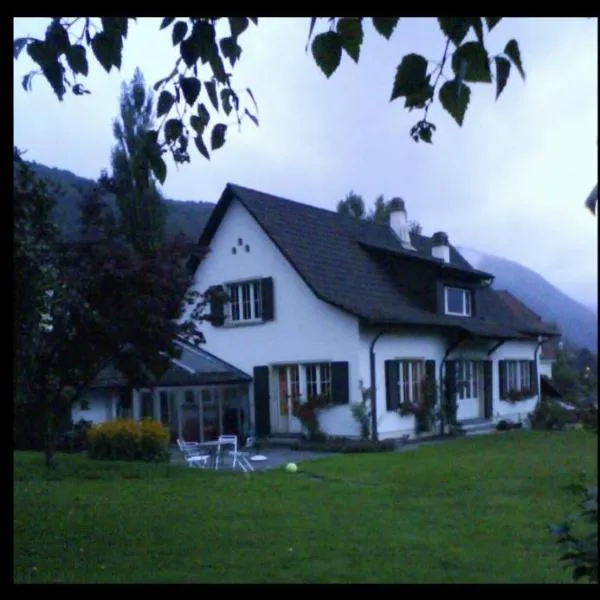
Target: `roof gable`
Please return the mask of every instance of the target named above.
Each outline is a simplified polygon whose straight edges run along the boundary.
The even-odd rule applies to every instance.
[[[432,239],[425,236],[410,234],[415,251],[405,249],[388,225],[363,220],[228,183],[200,237],[199,245],[202,249],[208,247],[232,201],[236,199],[242,204],[316,296],[322,300],[372,323],[428,325],[461,329],[477,335],[495,335],[499,337],[521,337],[517,327],[513,327],[511,317],[499,302],[489,301],[495,308],[493,319],[455,318],[425,310],[400,290],[397,282],[380,264],[372,251],[393,254],[405,260],[416,260],[432,266],[441,273],[459,275],[478,282],[494,278],[491,274],[474,269],[452,245],[449,264],[431,256]],[[483,295],[488,298],[495,292],[491,290]]]

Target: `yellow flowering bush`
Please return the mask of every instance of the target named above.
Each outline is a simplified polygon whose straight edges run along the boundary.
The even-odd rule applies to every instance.
[[[144,419],[138,422],[131,419],[117,419],[94,425],[88,432],[87,437],[89,456],[94,459],[107,460],[131,460],[167,462],[170,456],[168,445],[170,436],[169,431],[158,421],[151,419]]]

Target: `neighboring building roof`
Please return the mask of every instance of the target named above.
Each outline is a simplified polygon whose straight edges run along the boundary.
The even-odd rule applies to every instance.
[[[562,398],[562,394],[557,388],[550,378],[542,374],[540,377],[540,387],[542,396],[545,396],[555,398]]]
[[[560,350],[560,346],[561,342],[559,337],[555,337],[542,344],[540,358],[543,360],[556,360],[558,356]]]
[[[268,194],[228,183],[199,238],[200,248],[208,248],[213,237],[232,200],[237,199],[244,206],[318,298],[358,317],[369,323],[383,325],[401,324],[451,328],[473,335],[502,339],[519,339],[528,336],[540,326],[536,323],[515,323],[507,307],[497,299],[494,290],[481,290],[481,301],[484,308],[484,318],[465,318],[442,315],[426,310],[399,289],[399,282],[385,270],[377,259],[377,253],[417,260],[445,275],[473,281],[493,280],[493,275],[472,268],[456,249],[450,244],[450,260],[448,264],[431,255],[432,239],[423,235],[410,234],[415,251],[405,249],[388,225],[363,220]],[[195,269],[198,263],[193,260],[189,265]]]
[[[177,359],[172,359],[170,364],[163,374],[153,385],[159,387],[223,384],[228,383],[244,383],[252,380],[251,376],[204,350],[199,348],[193,348],[180,342],[182,350],[181,356]],[[126,380],[113,365],[109,365],[98,375],[91,388],[103,388],[122,387],[128,385]],[[153,384],[149,381],[148,386]]]
[[[533,334],[548,335],[558,336],[559,334],[554,327],[550,324],[543,322],[541,317],[527,306],[520,300],[506,290],[497,290],[496,295],[503,303],[510,314],[511,322],[516,328],[522,331]]]

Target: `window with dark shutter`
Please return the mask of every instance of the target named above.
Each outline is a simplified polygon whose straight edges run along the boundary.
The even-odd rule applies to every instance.
[[[399,362],[395,360],[388,360],[384,362],[385,371],[386,393],[386,409],[389,411],[393,411],[398,409],[400,404],[399,383]]]
[[[445,395],[448,400],[452,400],[457,393],[456,370],[456,361],[450,360],[445,361]]]
[[[331,392],[333,404],[349,404],[349,375],[348,362],[331,362]]]
[[[539,387],[537,363],[535,360],[529,361],[531,389],[533,395],[539,395]]]
[[[484,360],[483,365],[484,410],[484,418],[489,419],[493,418],[493,361],[489,360]]]
[[[428,405],[433,405],[437,402],[436,369],[436,365],[435,360],[425,360],[425,400]]]
[[[219,286],[213,286],[207,290],[210,304],[210,310],[211,324],[216,327],[224,325],[224,302],[222,296],[222,288]]]
[[[253,369],[254,405],[255,413],[255,427],[257,436],[264,436],[270,434],[270,395],[269,366],[258,366]]]
[[[506,379],[507,375],[506,370],[506,361],[500,360],[498,361],[499,379],[499,391],[500,399],[505,399],[507,396],[507,391],[506,387],[507,382]]]
[[[274,298],[273,277],[268,277],[261,280],[262,306],[262,321],[270,321],[274,319]]]

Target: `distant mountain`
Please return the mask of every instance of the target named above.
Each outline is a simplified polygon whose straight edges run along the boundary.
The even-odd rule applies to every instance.
[[[59,185],[62,192],[56,196],[56,203],[54,213],[55,220],[64,234],[70,237],[75,233],[79,219],[79,204],[83,198],[83,194],[95,184],[93,180],[80,177],[69,171],[50,167],[30,161],[29,165],[35,173],[53,184]],[[167,214],[166,231],[168,237],[173,238],[180,232],[189,240],[197,241],[203,229],[214,206],[213,203],[198,201],[180,201],[165,199],[168,210]],[[114,210],[116,206],[115,198],[110,194],[106,194],[105,198],[109,206]]]
[[[532,270],[512,261],[467,248],[458,248],[462,255],[474,267],[495,275],[493,289],[505,289],[523,302],[546,321],[557,323],[566,341],[572,345],[581,348],[587,348],[595,353],[597,352],[598,333],[597,315],[587,307],[569,297]]]

